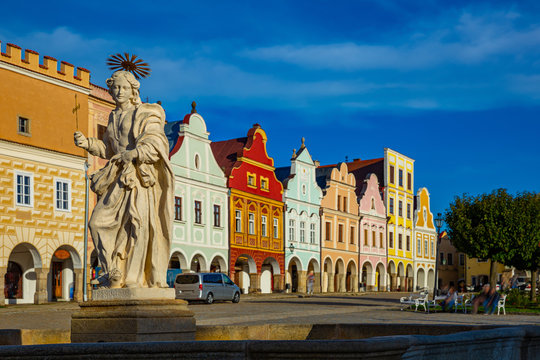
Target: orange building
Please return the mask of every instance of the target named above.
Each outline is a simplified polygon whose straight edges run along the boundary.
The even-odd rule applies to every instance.
[[[85,191],[84,172],[85,152],[74,145],[73,134],[76,129],[88,134],[89,71],[72,65],[48,56],[40,57],[38,53],[28,49],[23,52],[19,46],[8,44],[0,56],[0,178],[0,288],[0,303],[39,303],[56,300],[82,299],[82,280],[84,245],[83,239],[85,210],[84,205]]]
[[[321,221],[322,237],[321,242],[322,284],[322,292],[358,292],[358,265],[359,253],[358,240],[359,208],[356,193],[356,181],[354,175],[349,173],[347,164],[341,163],[336,165],[321,166],[317,168],[317,182],[323,191],[323,198],[321,204]]]
[[[283,214],[283,186],[274,173],[274,161],[266,152],[267,135],[257,123],[248,132],[247,137],[211,143],[211,148],[218,163],[224,170],[230,190],[229,202],[230,216],[230,275],[245,292],[257,292],[268,293],[283,289],[284,279]]]

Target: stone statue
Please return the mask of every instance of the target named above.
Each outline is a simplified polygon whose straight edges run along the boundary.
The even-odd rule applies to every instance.
[[[139,95],[140,83],[130,71],[118,70],[107,81],[109,92],[116,103],[116,108],[110,113],[107,128],[102,141],[96,138],[87,138],[79,131],[75,132],[74,139],[76,145],[86,150],[91,154],[109,160],[106,166],[90,175],[90,187],[98,196],[98,201],[91,216],[89,227],[104,274],[99,280],[102,287],[125,288],[168,287],[166,277],[172,233],[174,176],[169,161],[169,144],[164,132],[165,116],[163,108],[157,104],[142,104]]]

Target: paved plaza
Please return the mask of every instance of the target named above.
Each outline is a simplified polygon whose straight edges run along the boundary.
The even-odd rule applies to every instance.
[[[253,295],[244,295],[239,304],[225,302],[208,305],[201,303],[193,303],[188,307],[194,312],[198,325],[248,325],[271,324],[303,324],[374,323],[445,324],[461,325],[465,324],[508,325],[540,325],[540,315],[493,315],[489,316],[458,313],[429,313],[400,310],[399,299],[405,293],[366,293],[357,295],[341,294],[316,295],[312,297],[301,297],[291,294]],[[53,303],[41,305],[11,305],[0,309],[0,329],[12,329],[17,328],[70,330],[71,312],[78,309],[77,303]]]

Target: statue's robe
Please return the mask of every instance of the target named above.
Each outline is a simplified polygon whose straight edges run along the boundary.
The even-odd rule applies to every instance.
[[[92,237],[98,253],[98,257],[105,274],[119,270],[122,275],[122,282],[124,287],[167,287],[166,277],[172,236],[172,227],[174,188],[174,177],[169,160],[169,144],[164,132],[165,114],[161,106],[156,104],[141,104],[122,116],[115,111],[111,112],[107,129],[102,141],[94,138],[89,138],[89,153],[110,160],[105,167],[91,175],[91,189],[98,194],[98,201],[93,211],[89,224]],[[124,166],[120,159],[122,153],[127,150],[137,150],[137,158],[133,162]]]

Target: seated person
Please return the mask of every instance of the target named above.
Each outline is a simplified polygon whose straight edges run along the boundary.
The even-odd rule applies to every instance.
[[[441,306],[444,313],[447,309],[451,310],[453,307],[457,299],[457,292],[453,286],[452,285],[449,289],[446,297],[441,304]]]

